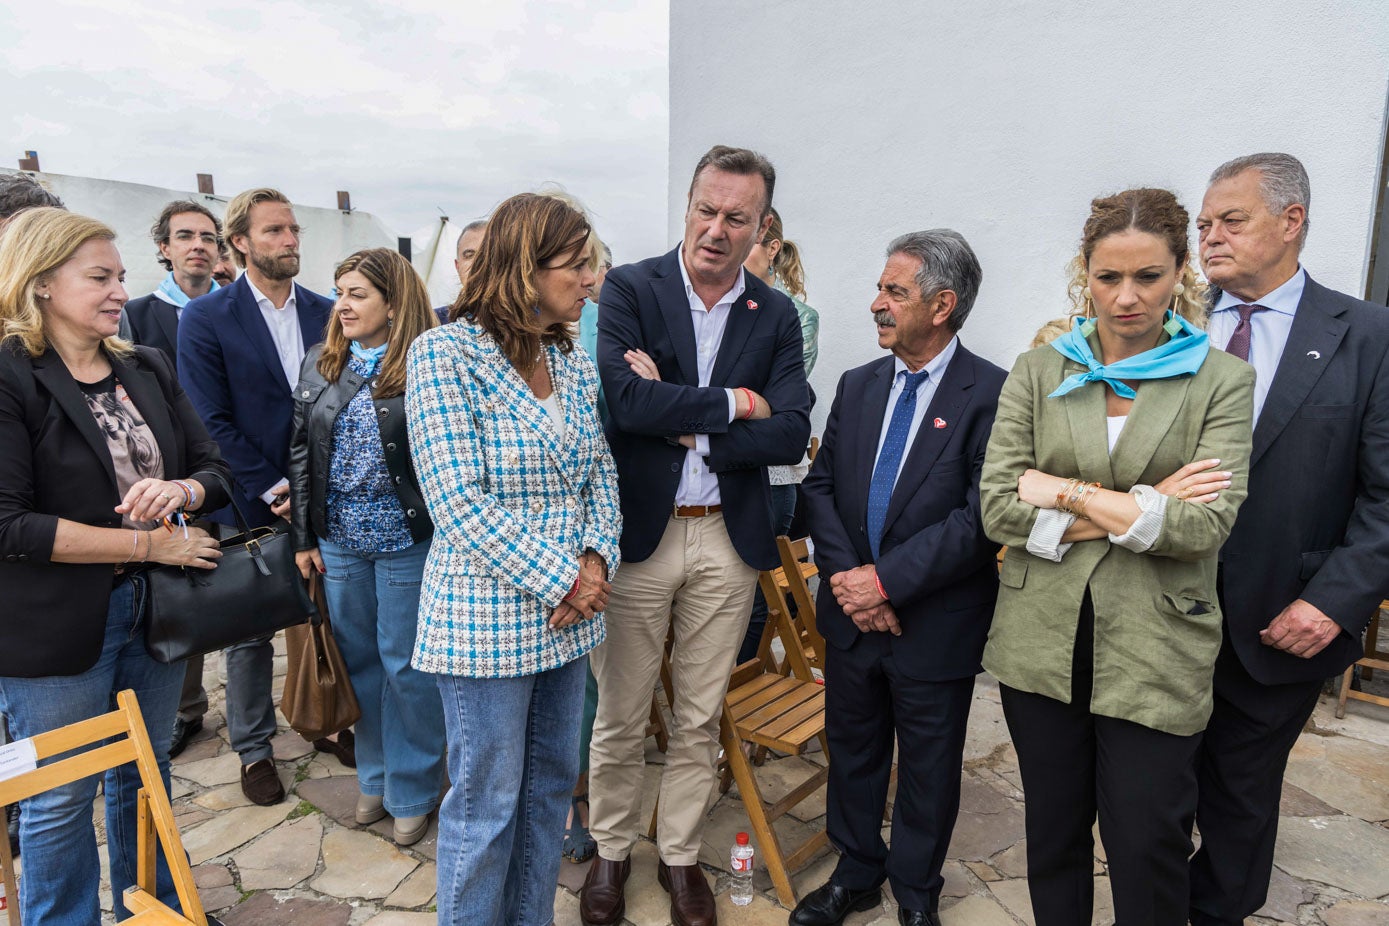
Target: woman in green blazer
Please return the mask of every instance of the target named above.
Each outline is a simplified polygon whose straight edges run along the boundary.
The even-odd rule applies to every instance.
[[[1212,705],[1212,672],[1221,641],[1221,614],[1216,592],[1217,555],[1245,495],[1252,426],[1253,368],[1211,347],[1204,332],[1189,321],[1203,318],[1203,294],[1188,261],[1188,214],[1167,190],[1137,189],[1093,201],[1074,268],[1072,297],[1085,312],[1068,335],[1020,356],[1003,389],[981,479],[982,514],[988,537],[1008,546],[984,666],[998,679],[1025,789],[1029,886],[1037,925],[1090,923],[1093,903],[1092,825],[1098,813],[1119,923],[1186,924],[1187,862],[1196,795],[1193,757]]]

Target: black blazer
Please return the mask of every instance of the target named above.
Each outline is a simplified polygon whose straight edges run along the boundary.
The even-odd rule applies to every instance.
[[[1246,669],[1261,683],[1274,684],[1316,680],[1340,673],[1363,653],[1360,635],[1389,590],[1389,310],[1318,285],[1309,276],[1284,350],[1253,435],[1249,493],[1221,553],[1223,610],[1231,643]],[[1312,603],[1343,627],[1343,632],[1313,659],[1300,658],[1263,644],[1258,635],[1284,607],[1299,597]]]
[[[296,552],[318,547],[318,537],[327,537],[326,497],[333,452],[333,428],[338,415],[359,392],[365,380],[345,366],[337,382],[329,383],[316,368],[322,349],[321,345],[311,348],[303,363],[295,393],[294,425],[289,458],[289,475],[293,516],[290,531]],[[414,542],[419,543],[432,537],[433,526],[421,494],[410,451],[403,395],[374,399],[381,444],[380,449]]]
[[[777,566],[766,465],[799,463],[809,441],[809,395],[803,363],[803,342],[798,316],[790,299],[746,273],[746,290],[731,308],[709,387],[698,387],[697,352],[689,304],[679,267],[679,248],[661,256],[611,270],[603,287],[598,322],[597,363],[609,412],[605,430],[617,465],[623,526],[621,549],[624,561],[641,562],[653,554],[670,519],[686,450],[677,440],[683,433],[709,434],[709,468],[717,475],[725,523],[733,545],[745,563],[761,571]],[[747,387],[764,396],[774,413],[766,420],[729,422],[726,388]],[[644,350],[658,366],[662,381],[647,381],[633,373],[622,355],[631,348]]]
[[[0,602],[0,676],[35,677],[74,675],[91,669],[100,655],[113,576],[112,564],[66,564],[50,562],[59,518],[101,527],[120,528],[121,518],[113,509],[120,501],[113,464],[105,441],[75,380],[53,349],[34,359],[12,340],[0,348]],[[115,373],[152,432],[162,454],[166,477],[195,479],[207,494],[203,511],[225,504],[227,496],[212,472],[230,478],[230,471],[174,376],[170,361],[157,349],[137,347],[132,358],[109,357]]]
[[[128,301],[123,310],[121,322],[121,336],[134,343],[162,350],[177,368],[177,349],[178,311],[174,306],[151,293]]]
[[[985,536],[980,515],[979,479],[1006,372],[958,345],[929,404],[891,496],[877,563],[879,578],[898,616],[903,635],[890,638],[894,660],[908,677],[935,682],[977,675],[997,596],[996,545]],[[802,488],[821,581],[817,599],[816,624],[829,645],[847,651],[863,635],[838,605],[828,581],[831,575],[873,562],[866,526],[867,502],[881,429],[894,374],[894,357],[888,356],[847,372],[840,380],[819,451]]]
[[[179,378],[213,438],[217,441],[236,479],[239,501],[252,527],[282,524],[259,496],[288,476],[288,454],[292,428],[293,394],[269,331],[244,274],[233,283],[194,300],[184,308],[178,331]],[[295,284],[296,302],[301,338],[306,349],[321,341],[333,302]],[[224,524],[234,524],[229,509],[212,514],[212,519]]]

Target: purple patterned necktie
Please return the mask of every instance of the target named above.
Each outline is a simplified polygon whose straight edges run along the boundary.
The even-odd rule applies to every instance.
[[[1225,351],[1230,354],[1248,363],[1252,332],[1251,317],[1254,312],[1265,311],[1267,306],[1242,304],[1235,306],[1239,313],[1239,321],[1226,346]]]

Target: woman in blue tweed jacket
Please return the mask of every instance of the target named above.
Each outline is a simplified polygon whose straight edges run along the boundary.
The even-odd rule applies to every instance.
[[[444,706],[451,788],[441,807],[438,847],[438,917],[441,924],[548,924],[551,920],[568,796],[578,772],[578,746],[587,654],[604,636],[602,618],[621,533],[616,471],[596,414],[597,373],[586,352],[574,349],[573,328],[594,279],[589,226],[581,213],[552,197],[524,194],[505,201],[493,214],[452,323],[423,334],[410,350],[406,401],[412,456],[436,532],[425,570],[413,666],[436,675]]]

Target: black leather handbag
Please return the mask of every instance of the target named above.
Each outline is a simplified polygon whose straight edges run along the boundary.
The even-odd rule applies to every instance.
[[[238,534],[219,542],[223,554],[214,570],[165,565],[149,570],[145,644],[150,656],[161,663],[174,663],[307,622],[315,611],[297,567],[290,535],[272,527],[250,529],[230,487],[223,481],[230,497]]]

